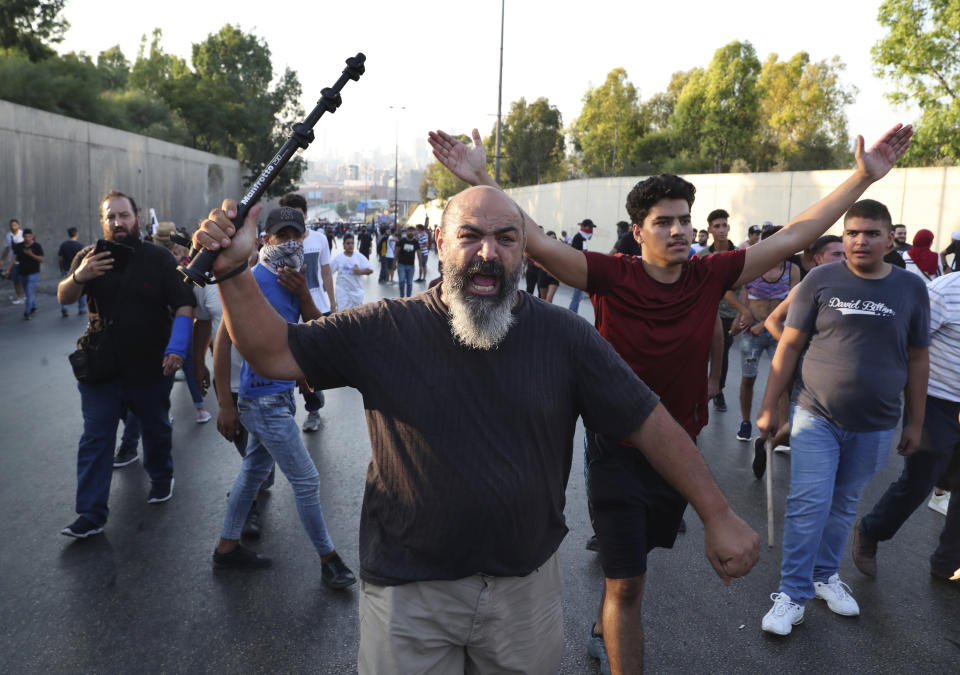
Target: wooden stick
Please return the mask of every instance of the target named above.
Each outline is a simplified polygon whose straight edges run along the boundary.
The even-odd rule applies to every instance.
[[[765,442],[766,461],[767,465],[766,470],[766,495],[767,517],[768,543],[768,547],[774,548],[774,521],[773,498],[772,459],[772,453],[773,447],[772,438],[768,438]]]

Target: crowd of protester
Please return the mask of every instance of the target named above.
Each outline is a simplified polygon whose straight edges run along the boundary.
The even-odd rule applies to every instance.
[[[201,425],[213,418],[203,401],[214,388],[217,428],[242,456],[211,559],[215,569],[270,568],[272,560],[250,546],[261,537],[260,496],[273,485],[277,468],[291,483],[301,524],[318,556],[321,582],[339,592],[358,581],[336,550],[320,502],[320,475],[300,435],[318,429],[324,389],[352,385],[364,396],[372,451],[360,526],[360,672],[556,672],[563,646],[557,547],[565,534],[563,507],[576,421],[583,419],[585,472],[591,523],[605,583],[585,649],[607,674],[641,672],[643,661],[642,605],[649,551],[674,546],[688,501],[704,521],[706,556],[724,583],[748,573],[757,560],[758,537],[730,508],[697,450],[698,436],[713,414],[728,414],[725,390],[731,347],[740,343],[739,441],[753,444],[752,471],[759,480],[767,470],[766,444],[789,456],[791,471],[782,543],[780,583],[759,623],[764,632],[784,636],[803,620],[809,600],[820,599],[837,615],[858,616],[860,609],[838,568],[851,529],[854,564],[867,577],[877,576],[879,544],[890,540],[924,501],[947,518],[930,560],[930,575],[949,584],[960,570],[960,503],[949,498],[960,477],[960,273],[960,232],[937,254],[931,230],[895,226],[885,205],[860,195],[889,171],[909,145],[912,129],[897,125],[867,150],[859,139],[855,170],[841,186],[784,225],[750,225],[740,246],[730,239],[731,214],[715,207],[699,231],[689,215],[697,189],[679,176],[664,174],[638,182],[626,199],[630,220],[617,223],[617,244],[608,252],[589,251],[596,224],[585,217],[571,235],[541,228],[493,183],[477,131],[471,148],[442,131],[429,134],[434,155],[470,188],[449,200],[438,228],[334,224],[310,229],[304,197],[290,193],[257,226],[258,206],[239,231],[231,223],[237,204],[228,200],[200,224],[191,245],[221,251],[214,268],[218,285],[186,286],[175,267],[189,260],[190,240],[170,222],[143,233],[135,198],[114,189],[99,201],[103,239],[85,246],[71,227],[58,251],[58,301],[65,318],[73,305],[90,318],[70,360],[80,391],[83,427],[78,446],[76,517],[61,533],[83,540],[105,531],[112,472],[141,460],[151,485],[146,501],[160,506],[174,496],[170,395],[175,371],[182,369]],[[2,260],[28,321],[36,311],[36,282],[45,253],[30,231],[12,220]],[[903,472],[864,519],[854,522],[862,487],[887,462],[892,444],[905,459]],[[376,256],[380,284],[397,286],[397,297],[369,303],[363,293]],[[584,296],[594,305],[595,328],[574,317]],[[412,343],[433,355],[428,361],[395,358]],[[426,283],[431,252],[437,254],[439,277],[415,294],[413,283]],[[573,289],[567,308],[551,305],[561,283]],[[763,369],[769,371],[756,418],[754,386]],[[295,421],[298,397],[308,413],[302,428]],[[397,381],[430,382],[412,390],[392,386]],[[842,236],[824,234],[842,220]]]

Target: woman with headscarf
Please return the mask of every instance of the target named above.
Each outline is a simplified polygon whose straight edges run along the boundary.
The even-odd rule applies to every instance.
[[[942,274],[939,255],[931,249],[934,237],[933,232],[927,229],[920,229],[914,236],[912,248],[903,254],[906,269],[920,276],[928,283]]]

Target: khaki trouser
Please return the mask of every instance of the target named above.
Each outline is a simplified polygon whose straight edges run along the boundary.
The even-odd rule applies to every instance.
[[[562,579],[555,553],[544,565],[525,577],[496,577],[480,574],[454,581],[428,581],[385,587],[362,582],[359,605],[360,633],[358,668],[360,675],[396,675],[476,673],[554,674],[559,667],[563,646]]]

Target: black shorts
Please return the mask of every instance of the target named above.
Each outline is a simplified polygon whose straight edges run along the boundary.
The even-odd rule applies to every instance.
[[[585,429],[586,458],[588,478],[587,491],[591,506],[593,526],[599,540],[601,564],[605,577],[616,579],[639,577],[645,573],[648,552],[657,547],[672,548],[687,504],[683,497],[656,472],[639,450]]]

